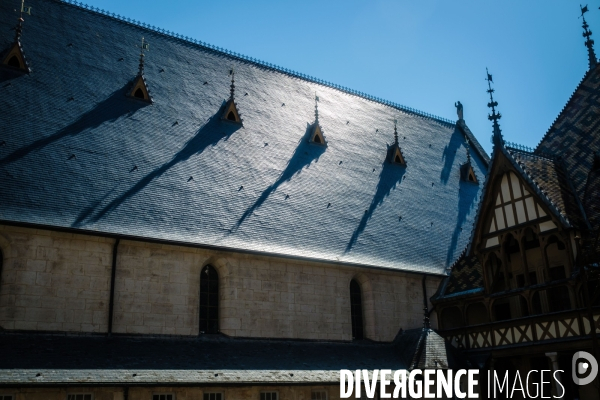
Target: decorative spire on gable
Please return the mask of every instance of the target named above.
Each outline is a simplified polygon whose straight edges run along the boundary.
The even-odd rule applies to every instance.
[[[144,37],[142,37],[139,66],[138,73],[134,81],[132,88],[128,94],[128,96],[133,98],[152,103],[152,99],[149,92],[148,86],[145,80],[144,73],[144,50],[149,50],[149,43],[145,41]]]
[[[493,136],[493,142],[494,146],[504,146],[504,142],[498,122],[499,119],[501,119],[501,114],[496,112],[495,108],[498,104],[493,98],[493,94],[495,90],[491,88],[491,83],[493,83],[492,75],[488,71],[486,67],[487,78],[486,79],[488,82],[488,89],[487,91],[490,95],[490,101],[487,105],[492,111],[492,113],[488,115],[488,119],[493,122],[493,129],[494,127]]]
[[[395,164],[406,166],[406,162],[405,161],[399,145],[397,129],[397,120],[394,120],[394,144],[390,147],[389,152],[389,162]]]
[[[465,136],[465,144],[467,160],[460,168],[461,176],[461,180],[473,183],[478,184],[478,180],[472,167],[471,160],[470,152],[469,139]]]
[[[584,28],[583,37],[586,39],[585,44],[588,50],[589,66],[590,70],[595,68],[597,64],[597,60],[593,46],[595,41],[591,37],[592,33],[585,19],[584,14],[589,11],[587,5],[583,7],[580,6],[581,10],[581,16],[583,20],[583,24],[582,27]]]
[[[237,108],[234,97],[235,95],[235,72],[233,68],[230,71],[231,79],[230,92],[230,96],[226,103],[221,119],[227,121],[234,122],[232,123],[242,124],[242,120],[238,111]]]
[[[326,145],[326,142],[323,133],[322,129],[319,124],[318,107],[319,97],[315,94],[315,120],[312,125],[311,129],[312,131],[310,137],[310,142],[322,145]]]
[[[22,0],[21,3],[20,14],[15,30],[15,38],[13,44],[2,61],[1,65],[8,68],[19,71],[29,73],[30,71],[28,64],[25,58],[21,43],[21,37],[24,19],[23,18],[23,14],[31,15],[31,7],[24,4],[24,0]]]

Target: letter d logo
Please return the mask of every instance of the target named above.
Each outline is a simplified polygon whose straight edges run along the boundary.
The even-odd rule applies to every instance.
[[[586,385],[591,383],[596,377],[598,373],[598,364],[595,358],[589,353],[582,351],[580,351],[575,353],[572,359],[572,377],[575,384],[580,385]],[[587,375],[587,378],[582,376]]]

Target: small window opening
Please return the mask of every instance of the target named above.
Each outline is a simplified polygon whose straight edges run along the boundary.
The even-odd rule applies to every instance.
[[[402,163],[402,162],[401,158],[397,155],[396,156],[394,162],[398,163]]]
[[[203,395],[203,400],[222,400],[223,396],[222,393],[218,392],[214,393],[206,393],[206,391]]]
[[[153,400],[174,400],[174,395],[172,394],[153,394]]]
[[[68,400],[92,400],[92,394],[68,394],[67,399]]]
[[[278,400],[278,393],[276,392],[261,392],[260,395],[260,400]]]
[[[21,69],[22,67],[20,62],[16,55],[14,55],[8,60],[7,65],[12,67]]]
[[[324,390],[313,390],[311,393],[311,400],[327,400],[327,392]]]
[[[317,143],[321,144],[322,143],[319,135],[315,135],[314,142]]]
[[[134,97],[142,99],[146,99],[145,98],[144,94],[141,88],[139,88],[135,91],[134,96]]]
[[[236,121],[235,115],[234,115],[233,111],[230,111],[227,116],[227,120],[232,121]]]

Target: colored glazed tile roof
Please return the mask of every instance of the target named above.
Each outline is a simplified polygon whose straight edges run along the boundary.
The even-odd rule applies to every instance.
[[[508,150],[514,159],[523,169],[540,190],[552,203],[557,211],[574,226],[578,227],[585,223],[578,201],[570,184],[562,162],[556,160],[531,153],[508,148]]]
[[[598,65],[595,69],[588,71],[563,109],[548,131],[542,139],[535,150],[536,154],[542,155],[546,154],[563,160],[566,170],[579,199],[583,202],[588,181],[588,174],[594,163],[595,156],[600,152],[600,68]]]
[[[483,288],[483,269],[477,257],[473,255],[467,256],[467,250],[466,248],[452,267],[449,277],[445,278],[440,287],[438,292],[434,297],[435,299],[446,298],[458,295],[470,293],[474,293],[478,290]]]
[[[460,165],[465,162],[464,127],[357,93],[189,41],[63,2],[47,0],[31,0],[35,15],[25,16],[21,44],[32,72],[18,75],[5,69],[0,72],[0,199],[0,222],[40,225],[169,242],[430,273],[443,273],[467,244],[481,187],[460,182]],[[151,46],[145,57],[144,76],[153,103],[127,97],[138,71],[139,47],[142,35]],[[0,2],[0,52],[10,47],[16,22],[13,2]],[[230,69],[235,69],[235,102],[244,125],[221,120],[225,101],[230,97]],[[398,119],[399,144],[408,166],[393,165],[385,159],[388,147],[393,143],[393,120]],[[308,142],[314,120],[315,92],[319,95],[319,120],[327,146]],[[477,176],[485,176],[487,158],[471,133],[473,167]]]

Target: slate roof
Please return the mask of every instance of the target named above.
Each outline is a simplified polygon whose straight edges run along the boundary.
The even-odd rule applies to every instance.
[[[172,338],[115,336],[111,337],[5,333],[0,335],[0,385],[27,383],[35,385],[62,384],[100,384],[125,383],[133,385],[154,384],[203,384],[224,385],[250,383],[261,384],[339,383],[339,369],[392,369],[408,369],[414,358],[421,330],[412,330],[401,333],[394,343],[378,343],[363,341],[349,343],[282,340],[233,339],[221,336],[192,338]],[[430,342],[425,353],[440,360],[446,358],[446,345],[444,339]]]
[[[406,356],[405,361],[409,365],[408,370],[417,369],[465,369],[469,368],[466,358],[460,354],[452,345],[431,328],[423,328],[419,329],[414,329],[404,332],[400,338],[400,345],[408,350],[400,353]]]
[[[31,0],[35,13],[24,21],[22,44],[31,68],[31,74],[0,73],[0,199],[0,222],[33,224],[203,246],[441,274],[467,243],[473,219],[479,187],[462,189],[460,166],[465,160],[463,131],[447,122],[368,99],[256,63],[69,4],[51,0]],[[139,50],[135,46],[143,35],[151,45],[146,55],[144,76],[152,93],[153,105],[125,97],[136,75]],[[0,52],[9,47],[16,22],[12,1],[0,3]],[[229,69],[235,68],[236,104],[243,120],[243,127],[220,119],[224,101],[229,97]],[[307,135],[313,119],[315,91],[319,96],[319,119],[328,143],[326,147],[308,143]],[[385,162],[387,148],[393,141],[393,119],[398,119],[399,142],[407,163],[405,168]],[[484,177],[488,159],[477,151],[472,156],[476,175]],[[474,149],[482,148],[471,135]]]

